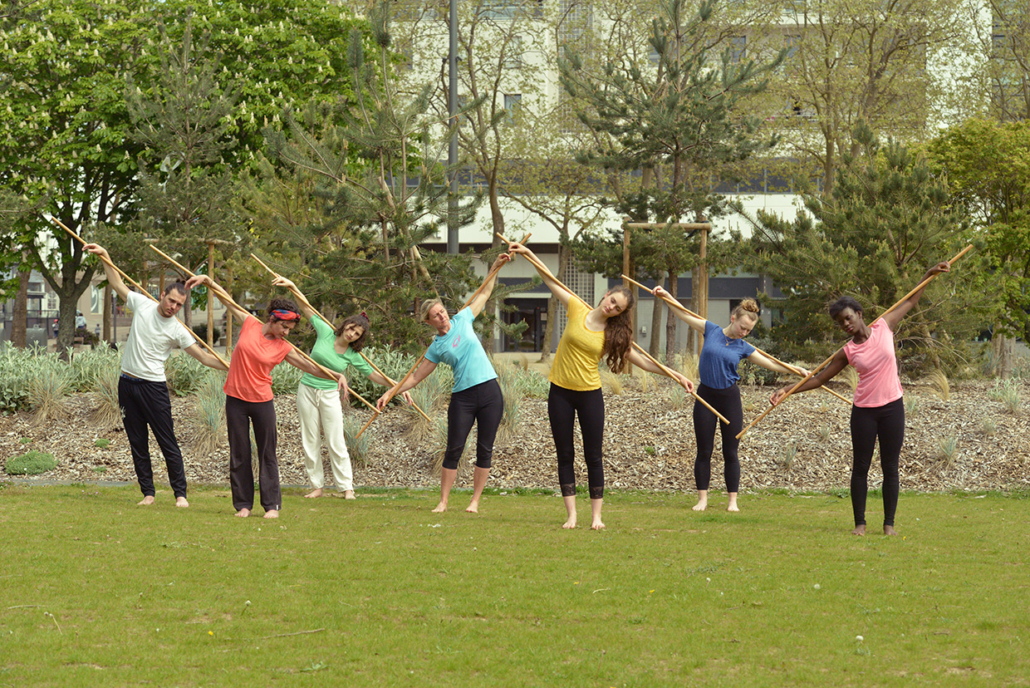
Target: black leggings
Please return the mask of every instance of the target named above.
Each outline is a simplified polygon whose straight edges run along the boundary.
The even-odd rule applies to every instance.
[[[277,460],[277,433],[275,409],[273,401],[261,402],[249,402],[227,395],[225,410],[230,456],[229,471],[233,507],[238,511],[244,508],[252,510],[254,501],[254,484],[251,454],[250,427],[252,423],[257,447],[261,504],[265,510],[281,510],[281,496],[279,466]]]
[[[730,421],[729,425],[722,424],[718,417],[702,404],[695,402],[693,409],[693,420],[697,449],[694,471],[697,490],[709,490],[711,475],[711,458],[713,453],[716,427],[720,426],[724,464],[724,473],[727,492],[734,493],[739,492],[740,468],[738,456],[739,440],[735,437],[743,429],[743,412],[739,388],[736,384],[724,389],[716,389],[700,384],[697,388],[696,393]]]
[[[489,469],[491,465],[493,447],[498,428],[503,417],[504,401],[498,382],[494,379],[452,394],[448,411],[448,427],[447,444],[442,467],[449,469],[456,469],[465,447],[466,442],[474,422],[478,422],[476,467]]]
[[[574,433],[574,424],[577,412],[583,440],[584,457],[588,471],[589,494],[591,499],[602,499],[604,491],[604,476],[602,458],[604,419],[604,403],[602,390],[576,391],[564,388],[551,383],[548,399],[548,414],[557,455],[559,484],[563,497],[576,495]]]
[[[905,413],[903,399],[900,398],[883,406],[871,408],[853,407],[850,423],[854,461],[850,487],[855,525],[866,525],[865,511],[868,488],[867,479],[877,437],[879,437],[881,466],[883,477],[884,526],[893,526],[900,488],[899,482],[899,458],[904,439]]]

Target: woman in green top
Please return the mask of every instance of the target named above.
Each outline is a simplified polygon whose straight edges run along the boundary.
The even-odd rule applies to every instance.
[[[324,433],[337,489],[342,490],[346,499],[354,499],[352,467],[343,432],[343,412],[337,383],[307,373],[301,379],[297,394],[297,401],[306,469],[313,488],[305,497],[314,499],[323,495],[324,475],[321,463],[321,437]],[[369,322],[364,313],[347,317],[336,330],[316,314],[314,309],[291,281],[279,276],[272,284],[292,290],[297,295],[301,311],[309,320],[318,335],[310,356],[320,364],[336,372],[344,372],[349,365],[374,383],[388,387],[392,386],[385,377],[373,370],[360,354],[369,329]],[[405,393],[404,398],[411,404],[410,394]]]

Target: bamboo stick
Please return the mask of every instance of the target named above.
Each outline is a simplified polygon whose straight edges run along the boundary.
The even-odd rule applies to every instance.
[[[400,381],[393,386],[387,393],[387,404],[397,393],[393,391],[400,387],[415,371],[420,365],[425,358],[425,353],[423,353]],[[497,273],[503,265],[490,271],[480,286],[466,302],[462,307],[462,309],[468,306],[482,291],[485,287]],[[358,432],[357,437],[360,437],[376,418],[379,414],[378,409],[375,413]],[[523,242],[527,241],[532,233],[527,233],[523,239]]]
[[[773,361],[783,366],[799,377],[804,377],[805,373],[800,369],[777,358],[757,347],[753,347],[758,352]],[[674,307],[694,317],[704,320],[701,316],[695,313],[681,304],[676,300],[668,296],[663,296],[662,300],[671,307]],[[826,387],[821,387],[822,390],[835,396],[851,406],[852,402],[842,395],[833,390]],[[622,274],[623,278],[652,294],[655,292],[644,285]]]
[[[559,280],[539,261],[527,255],[525,258],[540,270],[547,273],[555,284],[575,298],[586,307],[591,309],[593,308]],[[658,366],[671,379],[675,379],[670,373],[669,369],[649,355],[646,351],[642,349],[634,341],[632,345]],[[720,418],[725,424],[729,424],[728,420],[720,414],[692,390],[687,390],[696,400],[708,408]],[[502,236],[497,234],[503,241],[509,241]]]
[[[833,359],[843,348],[842,346],[799,382],[795,384],[775,406],[771,405],[763,413],[758,416],[736,436],[738,440],[750,429],[784,401],[820,370],[829,364]],[[922,281],[912,290],[901,299],[875,319],[870,326],[897,308],[909,298],[927,285],[938,275],[934,274]],[[948,261],[949,265],[953,264],[972,248],[971,243]]]
[[[315,366],[330,379],[337,379],[337,374],[318,363],[312,359],[289,340],[284,340],[290,345],[293,350]],[[244,310],[232,298],[226,291],[212,282],[212,287],[217,295],[228,305],[232,305],[241,310]],[[193,277],[194,273],[174,260],[151,243],[150,248],[156,252],[184,273]],[[257,322],[261,322],[259,318]]]
[[[314,308],[302,293],[297,289],[290,289],[291,293],[299,300],[303,302],[307,307],[326,323],[331,325],[330,321]],[[273,270],[259,258],[255,254],[251,253],[251,257],[275,277],[282,276]],[[350,390],[356,397],[372,410],[375,410],[375,406],[370,403],[354,390]],[[415,407],[427,420],[431,420],[416,404]],[[358,352],[365,361],[372,364],[364,355]],[[379,371],[384,378],[389,379]]]
[[[160,301],[154,297],[145,289],[120,269],[109,258],[100,258],[113,269],[125,280],[133,286],[143,295],[155,302]],[[228,368],[229,363],[201,338],[194,332],[182,321],[176,318],[176,321],[180,323],[194,338],[196,342],[216,357]],[[49,219],[58,225],[74,239],[84,246],[87,244],[81,237],[73,232],[58,219],[51,216]]]

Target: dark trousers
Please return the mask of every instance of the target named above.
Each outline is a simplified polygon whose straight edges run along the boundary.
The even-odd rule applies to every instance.
[[[736,384],[726,389],[713,389],[702,384],[697,387],[696,393],[730,421],[729,425],[722,424],[718,417],[702,404],[695,402],[693,409],[693,420],[697,449],[694,471],[697,490],[708,490],[711,478],[711,459],[713,452],[716,426],[721,434],[725,481],[727,492],[734,493],[739,492],[740,466],[738,455],[739,440],[735,437],[743,429],[743,412],[739,388]]]
[[[904,441],[905,413],[903,399],[901,398],[883,406],[871,408],[853,407],[850,423],[854,462],[850,486],[855,525],[866,525],[865,512],[868,488],[867,480],[876,441],[879,437],[881,466],[883,477],[884,526],[893,526],[900,488],[899,469],[900,452]]]
[[[449,405],[447,444],[442,467],[455,470],[463,453],[473,423],[478,423],[476,467],[490,469],[494,443],[504,410],[504,400],[498,381],[494,379],[452,394]]]
[[[187,487],[183,459],[174,433],[169,394],[166,383],[143,380],[122,375],[118,387],[118,399],[139,485],[144,496],[155,496],[155,491],[149,445],[148,427],[152,430],[164,457],[171,486],[176,497],[186,497]]]
[[[584,459],[587,465],[590,499],[602,499],[604,491],[604,476],[602,454],[605,409],[602,390],[576,391],[563,388],[551,383],[548,399],[548,411],[551,429],[557,455],[559,484],[563,496],[575,496],[576,486],[574,463],[575,454],[574,443],[574,424],[577,414],[583,440]]]
[[[261,402],[249,402],[227,395],[226,400],[226,419],[230,452],[230,483],[234,509],[238,511],[244,508],[253,510],[254,496],[254,481],[251,456],[250,427],[252,423],[256,442],[259,467],[259,484],[262,507],[266,510],[281,510],[281,495],[279,469],[276,455],[277,441],[276,417],[273,401]]]

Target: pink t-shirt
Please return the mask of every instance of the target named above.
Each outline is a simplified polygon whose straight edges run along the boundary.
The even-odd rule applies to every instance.
[[[849,362],[859,372],[859,381],[854,394],[853,405],[864,408],[873,408],[883,406],[902,397],[903,393],[898,372],[893,333],[885,321],[881,318],[871,326],[869,338],[859,345],[852,341],[845,345],[844,350]]]
[[[271,401],[273,397],[271,386],[271,370],[286,358],[292,347],[286,340],[265,338],[261,332],[262,323],[252,316],[246,318],[241,328],[237,343],[232,353],[229,372],[223,389],[226,394],[241,400],[254,403]]]

